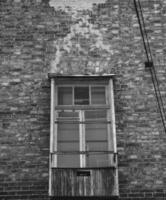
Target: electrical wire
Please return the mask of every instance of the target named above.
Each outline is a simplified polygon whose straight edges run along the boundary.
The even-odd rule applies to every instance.
[[[140,0],[138,0],[138,4],[140,9],[142,21],[145,34],[147,42],[149,52],[152,63],[153,63],[153,58],[152,55],[150,46],[148,36],[146,31],[144,18],[143,15],[142,8],[140,2]],[[156,79],[157,88],[159,88],[159,83],[157,77],[155,68],[154,64],[153,64],[151,69],[153,69],[154,73],[155,81]],[[158,90],[161,102],[163,109],[164,110],[164,106],[161,94],[160,89]],[[166,118],[165,110],[164,113],[165,120]]]
[[[147,46],[148,49],[151,61],[153,60],[153,58],[151,52],[149,41],[145,26],[145,22],[142,9],[140,1],[138,0],[138,4],[141,15],[142,22],[145,35],[147,43],[148,48]]]
[[[150,60],[152,64],[151,68],[150,66],[150,70],[152,77],[152,81],[154,86],[156,97],[158,104],[159,109],[161,116],[163,124],[165,131],[166,132],[165,118],[166,119],[165,113],[164,106],[162,98],[160,91],[159,84],[156,73],[154,64],[153,63],[153,58],[151,52],[150,46],[147,34],[145,26],[145,23],[142,10],[141,5],[139,0],[138,1],[138,3],[141,15],[142,22],[145,35],[146,39],[148,52],[150,56]],[[144,38],[144,35],[143,36]]]
[[[145,34],[147,42],[149,52],[152,63],[155,63],[153,61],[153,59],[150,46],[148,36],[146,30],[145,23],[143,15],[142,8],[140,2],[140,0],[138,0],[138,4],[140,9],[142,21]],[[164,106],[160,90],[159,85],[159,83],[157,77],[155,68],[154,64],[153,64],[151,69],[152,69],[151,71],[155,73],[153,73],[157,86],[159,95],[162,106],[164,113],[163,111],[164,117],[166,120],[166,115],[165,113]]]
[[[145,40],[143,30],[141,23],[141,18],[140,20],[139,12],[137,6],[136,0],[134,0],[135,9],[136,11],[137,17],[139,24],[141,34],[143,41],[143,43],[144,47],[148,62],[150,61],[148,51],[147,49]]]
[[[151,52],[150,46],[147,34],[145,26],[145,23],[142,10],[141,5],[139,0],[138,1],[138,3],[141,15],[142,22],[145,35],[146,39],[148,52],[150,56],[150,60],[152,64],[151,68],[150,66],[150,70],[152,77],[152,81],[154,86],[156,97],[158,104],[159,109],[161,116],[165,132],[166,132],[166,128],[165,121],[166,118],[165,113],[164,106],[162,98],[160,91],[159,85],[155,69],[153,62],[153,58]],[[144,35],[143,36],[144,38]]]
[[[156,73],[155,67],[153,63],[153,59],[149,42],[147,33],[146,31],[144,18],[141,5],[139,0],[138,1],[138,7],[136,0],[134,0],[134,4],[139,25],[144,47],[148,63],[151,63],[150,70],[152,78],[152,80],[154,87],[156,98],[158,105],[159,110],[160,112],[161,118],[163,125],[165,133],[166,133],[166,123],[165,125],[166,120],[166,116],[164,108],[164,106],[160,90],[159,85],[159,84]],[[139,8],[141,15],[139,13],[138,8]],[[145,33],[145,38],[144,36]]]

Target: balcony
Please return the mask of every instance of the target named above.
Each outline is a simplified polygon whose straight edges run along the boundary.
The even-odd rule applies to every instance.
[[[115,168],[107,167],[109,168],[95,168],[91,169],[83,168],[72,169],[66,168],[53,168],[52,171],[52,195],[55,196],[61,197],[62,196],[114,196],[116,188],[114,187],[116,186],[115,181]]]
[[[113,197],[118,196],[117,165],[117,156],[115,153],[113,157],[114,163],[113,162],[111,166],[104,167],[102,166],[98,167],[74,168],[62,168],[52,167],[51,170],[51,196],[54,197],[60,197],[58,198],[65,197]]]

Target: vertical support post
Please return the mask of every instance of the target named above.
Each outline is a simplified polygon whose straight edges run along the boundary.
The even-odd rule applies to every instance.
[[[111,123],[112,121],[111,126],[112,130],[113,142],[113,150],[116,155],[117,155],[117,147],[116,132],[115,114],[114,99],[113,81],[113,79],[110,79],[109,83],[110,97],[111,114]],[[119,190],[118,175],[118,169],[117,167],[118,163],[116,158],[116,164],[115,162],[116,167],[115,172],[115,195],[119,196],[117,195],[119,195]]]
[[[81,110],[79,113],[80,117],[79,115],[80,119],[80,131],[79,129],[80,135],[79,135],[80,137],[80,151],[83,152],[87,151],[86,150],[85,139],[85,131],[84,116],[84,112]],[[81,152],[80,156],[80,166],[81,168],[86,167],[86,157],[85,153],[83,155]]]
[[[54,149],[53,145],[54,147],[54,115],[55,111],[54,113],[55,101],[55,85],[54,81],[55,82],[53,78],[51,80],[51,92],[50,107],[50,148],[49,163],[49,194],[51,197],[52,193],[52,158],[53,154],[52,154],[54,150],[53,147]]]
[[[111,129],[112,124],[108,123],[107,124],[107,137],[108,145],[107,143],[108,149],[108,151],[113,151],[113,140],[112,131],[112,127]],[[105,92],[106,104],[110,106],[111,102],[111,96],[110,92],[111,90],[108,84],[105,89]],[[112,154],[108,154],[108,165],[111,166],[112,166],[113,162],[112,163],[113,157],[113,155]],[[111,117],[111,107],[108,111],[107,109],[107,122],[110,121]]]
[[[89,86],[89,104],[92,105],[92,98],[91,93],[92,95],[92,88],[93,87]]]
[[[111,128],[112,124],[108,123],[107,124],[107,136],[108,146],[108,150],[109,152],[113,151],[113,142],[112,129]],[[108,162],[109,166],[112,166],[113,164],[113,155],[109,153],[108,156]],[[109,113],[112,111],[108,110],[107,111],[107,120],[108,122],[111,118],[111,114]]]
[[[53,146],[52,148],[53,152],[57,152],[58,148],[57,150],[58,143],[57,145],[58,139],[58,125],[59,124],[55,123],[55,121],[58,117],[58,112],[55,112],[55,106],[57,106],[57,95],[58,97],[57,93],[58,93],[56,85],[55,87],[55,82],[54,80],[53,93],[53,103],[52,107],[53,106],[52,110],[53,116],[53,140],[52,144]],[[57,154],[53,154],[53,158],[52,163],[53,167],[57,167],[58,163],[57,165],[57,156],[58,156]]]

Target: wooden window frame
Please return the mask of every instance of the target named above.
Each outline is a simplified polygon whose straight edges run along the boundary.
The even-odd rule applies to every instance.
[[[79,111],[80,118],[82,122],[85,121],[84,111],[91,109],[89,110],[104,109],[109,110],[107,113],[107,121],[110,120],[111,122],[111,126],[108,124],[109,127],[107,128],[108,132],[108,139],[107,137],[108,145],[108,151],[113,151],[115,155],[116,153],[117,155],[116,138],[115,115],[114,103],[113,82],[113,75],[110,75],[106,77],[107,81],[105,81],[104,76],[101,82],[100,77],[102,76],[94,77],[86,77],[86,78],[88,82],[80,82],[79,78],[84,79],[81,75],[81,77],[71,77],[73,76],[68,77],[67,84],[66,83],[66,82],[62,80],[63,81],[56,80],[57,76],[53,75],[55,76],[50,76],[51,80],[51,102],[50,125],[50,154],[49,181],[49,193],[51,196],[51,168],[56,168],[58,167],[57,158],[57,154],[54,154],[54,152],[57,152],[57,135],[58,137],[57,128],[57,124],[53,122],[55,122],[55,120],[57,113],[55,110],[74,110],[72,109]],[[72,86],[84,86],[88,85],[90,89],[89,88],[89,92],[91,92],[91,86],[102,86],[106,87],[106,93],[105,91],[106,99],[106,105],[58,105],[58,94],[57,89],[60,85],[60,87],[70,86],[69,84],[70,82]],[[85,125],[81,122],[79,126],[80,128],[80,132],[79,130],[80,138],[80,151],[86,152],[85,135]],[[86,168],[86,155],[84,154],[80,154],[80,168]],[[112,163],[113,155],[109,154],[109,158],[110,166]],[[73,78],[78,81],[73,81],[72,78]],[[72,95],[74,96],[73,92],[73,88],[72,91]],[[89,95],[91,104],[91,94],[90,97]],[[117,164],[117,159],[116,161],[116,166]],[[65,77],[62,78],[65,80]],[[74,97],[73,100],[74,102]]]

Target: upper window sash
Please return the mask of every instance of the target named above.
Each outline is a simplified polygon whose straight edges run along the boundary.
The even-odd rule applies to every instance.
[[[58,86],[56,87],[57,95],[56,93],[57,99],[57,106],[65,106],[70,105],[77,106],[86,105],[84,106],[91,105],[106,105],[108,104],[107,97],[107,87],[104,85],[97,85],[99,86],[93,85],[89,85],[87,86],[83,85],[77,86],[73,85],[69,86],[64,86]]]

